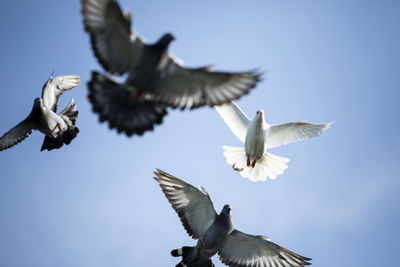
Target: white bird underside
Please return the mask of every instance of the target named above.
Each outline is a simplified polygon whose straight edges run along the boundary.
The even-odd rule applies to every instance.
[[[227,125],[239,140],[246,144],[245,148],[224,146],[224,155],[228,164],[229,164],[244,177],[248,178],[252,181],[265,181],[267,177],[274,179],[284,171],[288,166],[289,159],[265,152],[266,149],[277,147],[291,143],[319,136],[328,129],[331,123],[322,123],[318,124],[303,122],[292,122],[276,125],[269,125],[264,120],[263,111],[258,111],[256,116],[252,121],[235,103],[231,103],[215,107],[217,111]],[[259,135],[263,135],[261,139]],[[261,149],[265,153],[260,152]]]

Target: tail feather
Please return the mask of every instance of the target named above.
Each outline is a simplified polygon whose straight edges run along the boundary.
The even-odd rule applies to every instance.
[[[92,72],[92,79],[88,83],[88,87],[89,93],[88,97],[92,105],[94,112],[99,114],[99,121],[101,122],[108,121],[110,129],[116,128],[118,133],[124,132],[128,136],[132,136],[133,134],[142,135],[144,132],[153,130],[155,124],[161,124],[163,118],[167,113],[166,108],[162,105],[156,104],[143,100],[139,100],[132,97],[129,92],[132,88],[125,85],[117,83],[106,76],[97,72]]]
[[[259,181],[265,181],[269,177],[274,180],[278,175],[282,174],[287,167],[287,163],[289,162],[289,159],[266,152],[261,159],[257,160],[257,162],[254,168],[250,166],[249,168],[247,165],[247,159],[244,147],[239,147],[223,146],[224,151],[223,155],[224,155],[228,164],[229,164],[244,177],[249,179],[254,182]]]
[[[184,247],[177,249],[175,249],[171,251],[171,255],[174,257],[182,257],[182,260],[174,267],[216,267],[213,263],[211,258],[203,258],[199,255],[203,255],[205,253],[199,253],[193,250],[197,247],[194,247],[184,246]]]
[[[41,151],[46,150],[51,151],[49,150],[57,149],[61,148],[64,144],[68,146],[75,137],[76,137],[79,132],[79,128],[75,126],[68,126],[67,130],[63,132],[58,132],[58,137],[56,138],[51,137],[46,135],[43,142],[41,149]]]

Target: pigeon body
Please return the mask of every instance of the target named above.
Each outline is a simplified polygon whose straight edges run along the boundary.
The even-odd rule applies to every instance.
[[[231,212],[231,206],[225,205],[220,214],[216,213],[211,200],[208,194],[204,188],[198,189],[187,183],[171,175],[160,170],[157,170],[155,180],[159,183],[162,190],[176,212],[188,234],[198,241],[196,247],[184,247],[171,251],[172,256],[182,256],[182,261],[176,266],[199,267],[213,266],[211,257],[218,253],[220,260],[225,264],[229,266],[246,267],[251,267],[262,266],[267,267],[284,266],[301,267],[305,265],[310,265],[310,259],[299,255],[284,248],[272,242],[264,236],[257,236],[246,234],[234,228]]]
[[[264,121],[264,110],[258,110],[253,120],[250,120],[248,116],[233,102],[219,106],[215,106],[217,111],[230,129],[244,144],[244,148],[238,147],[223,146],[224,150],[224,155],[228,164],[232,165],[233,169],[239,172],[244,177],[248,178],[252,181],[265,181],[267,177],[274,179],[286,169],[289,159],[266,152],[267,149],[276,147],[318,136],[328,129],[331,123],[322,123],[318,124],[303,122],[293,122],[276,125],[270,125]]]
[[[81,0],[84,28],[89,33],[93,51],[99,62],[110,75],[127,75],[126,81],[120,84],[116,82],[112,87],[107,87],[107,83],[98,84],[94,79],[88,83],[89,97],[94,107],[94,112],[99,112],[100,121],[107,120],[111,128],[116,128],[120,132],[124,132],[129,136],[133,134],[141,134],[145,131],[154,129],[148,125],[161,123],[160,114],[166,115],[165,108],[169,107],[183,109],[188,108],[192,109],[206,105],[210,106],[219,105],[241,97],[252,89],[260,79],[260,74],[254,71],[233,73],[227,72],[214,72],[211,67],[193,68],[184,67],[182,61],[168,52],[169,45],[176,38],[170,33],[166,33],[155,43],[147,44],[141,36],[131,30],[131,12],[123,14],[116,0]],[[122,117],[131,121],[141,122],[144,117],[143,124],[137,124],[129,128],[113,114],[118,113]],[[122,98],[126,98],[127,105],[120,109],[112,102],[117,94]],[[163,111],[156,116],[151,116],[150,113],[154,113],[154,109]],[[130,112],[127,106],[131,107],[136,112]],[[92,74],[93,78],[99,77],[98,74]],[[119,88],[113,93],[107,92]],[[140,109],[134,106],[141,105]],[[98,86],[94,88],[96,82]],[[103,103],[101,108],[99,103]]]
[[[2,136],[0,139],[0,151],[7,149],[19,143],[31,134],[32,130],[38,130],[45,135],[44,141],[41,150],[51,150],[55,148],[59,148],[64,144],[69,144],[76,136],[79,131],[75,124],[78,113],[76,109],[76,105],[72,99],[65,109],[59,114],[56,113],[59,95],[62,95],[65,90],[69,90],[77,86],[80,83],[79,76],[71,75],[65,75],[67,76],[50,77],[42,88],[42,97],[34,99],[34,104],[31,112],[26,119],[21,122]]]

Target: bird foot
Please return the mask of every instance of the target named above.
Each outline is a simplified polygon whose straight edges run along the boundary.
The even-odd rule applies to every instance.
[[[199,240],[199,247],[203,248],[204,247],[205,247],[204,241],[203,240]]]
[[[205,250],[205,254],[210,255],[212,253],[212,249],[205,249],[204,252]]]
[[[128,89],[130,92],[131,97],[135,99],[137,99],[141,101],[145,100],[146,94],[145,92],[140,92],[137,88],[133,86],[129,86]]]
[[[251,165],[253,169],[255,167],[257,159],[254,159],[254,160]]]
[[[235,166],[237,165],[233,164],[232,167],[234,170],[239,172],[243,171],[244,168],[239,168]]]
[[[52,132],[51,135],[52,137],[56,139],[58,136],[56,133]]]

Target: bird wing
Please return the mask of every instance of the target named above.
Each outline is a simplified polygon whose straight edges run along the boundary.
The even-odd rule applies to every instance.
[[[234,230],[227,238],[222,247],[218,253],[221,261],[228,266],[243,267],[264,266],[264,267],[287,266],[300,267],[306,265],[310,265],[310,258],[303,257],[280,246],[272,242],[265,236],[255,236],[244,233],[237,230]]]
[[[217,215],[212,202],[206,190],[202,188],[200,190],[185,182],[169,174],[157,169],[155,180],[159,183],[162,190],[174,209],[178,214],[183,225],[188,234],[195,239],[198,239],[214,221]]]
[[[246,114],[240,109],[238,105],[233,102],[230,102],[230,103],[215,107],[217,111],[221,117],[227,125],[239,140],[244,143],[247,131],[248,125],[250,121],[250,120]]]
[[[129,70],[135,63],[141,54],[144,43],[143,39],[136,33],[131,33],[131,12],[123,14],[117,1],[115,0],[81,0],[82,6],[83,22],[86,30],[90,35],[92,47],[96,56],[103,68],[112,74],[121,75]]]
[[[78,86],[80,82],[80,77],[76,75],[63,75],[65,76],[50,77],[49,79],[43,87],[42,91],[42,95],[43,103],[46,107],[56,112],[59,97],[65,92],[63,91],[69,90]]]
[[[22,141],[32,133],[32,123],[27,119],[25,119],[7,132],[0,138],[0,151],[7,149],[21,142]]]
[[[320,123],[294,122],[289,123],[269,126],[269,130],[266,131],[265,142],[267,148],[272,148],[280,146],[310,138],[317,137],[329,128],[332,123]]]
[[[249,93],[250,89],[254,88],[256,84],[260,79],[260,74],[254,71],[233,73],[225,72],[214,72],[211,67],[195,68],[186,68],[176,59],[170,56],[166,61],[165,66],[162,62],[159,67],[160,71],[158,79],[155,84],[151,89],[145,89],[147,94],[150,98],[174,108],[178,107],[184,109],[187,107],[193,109],[205,105],[213,106],[223,104],[239,98],[243,95]]]

